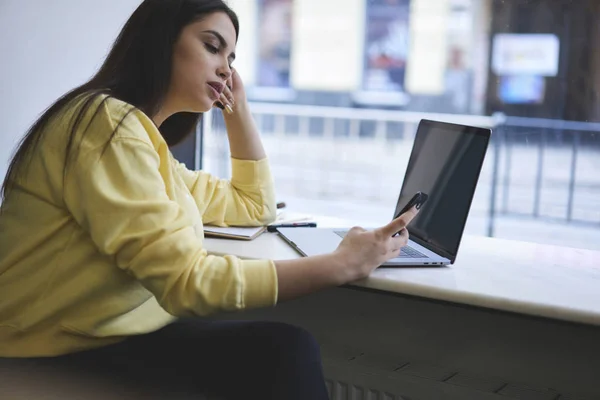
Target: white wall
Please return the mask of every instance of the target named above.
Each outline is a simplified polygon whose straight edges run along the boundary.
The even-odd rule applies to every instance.
[[[0,182],[3,179],[15,145],[38,115],[63,93],[84,82],[96,71],[124,23],[141,1],[137,0],[0,0]]]

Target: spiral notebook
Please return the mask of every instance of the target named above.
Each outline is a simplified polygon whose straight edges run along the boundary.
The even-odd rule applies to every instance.
[[[208,226],[204,226],[204,232],[205,236],[210,237],[215,237],[231,239],[244,240],[252,240],[257,237],[261,234],[266,230],[266,226],[250,227],[226,227]]]

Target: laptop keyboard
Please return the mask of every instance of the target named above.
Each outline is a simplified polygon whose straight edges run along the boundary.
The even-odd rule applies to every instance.
[[[397,258],[426,258],[428,257],[414,249],[409,246],[406,246],[401,249],[401,253],[400,254]]]
[[[428,258],[428,257],[416,250],[408,246],[406,246],[401,249],[401,253],[400,254],[397,258]],[[343,238],[344,238],[348,231],[334,231],[334,233]]]

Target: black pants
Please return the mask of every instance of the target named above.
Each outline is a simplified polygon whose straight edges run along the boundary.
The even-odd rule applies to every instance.
[[[153,398],[184,399],[200,398],[205,395],[219,399],[276,399],[281,400],[308,399],[312,400],[329,399],[323,375],[319,347],[313,337],[307,331],[287,324],[272,322],[207,322],[196,320],[181,320],[153,333],[133,337],[121,343],[97,349],[46,359],[35,359],[37,365],[51,366],[53,370],[78,381],[87,382],[93,377],[117,386],[127,393],[141,390]]]

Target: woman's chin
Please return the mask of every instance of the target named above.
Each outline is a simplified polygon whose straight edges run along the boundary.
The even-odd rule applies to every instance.
[[[196,106],[189,110],[188,109],[189,112],[198,113],[205,113],[209,111],[213,108],[214,104],[208,104],[210,105],[204,104],[197,104]]]
[[[209,98],[204,98],[200,99],[196,99],[192,107],[190,107],[188,111],[190,112],[197,113],[204,113],[210,111],[215,105],[215,101]]]

